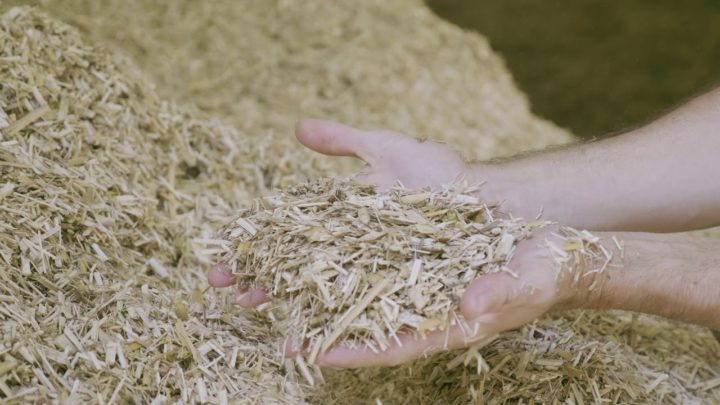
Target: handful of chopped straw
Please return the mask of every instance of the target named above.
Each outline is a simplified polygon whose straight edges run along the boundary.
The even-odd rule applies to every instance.
[[[462,322],[457,303],[469,283],[481,274],[504,271],[516,243],[547,223],[540,221],[528,223],[518,219],[501,217],[495,210],[496,205],[482,202],[472,194],[476,189],[454,187],[437,192],[419,191],[396,188],[386,193],[377,193],[373,187],[356,185],[347,180],[336,181],[325,179],[312,183],[302,184],[274,196],[257,200],[223,231],[227,249],[222,260],[227,262],[241,283],[252,284],[281,299],[285,314],[273,314],[287,333],[295,338],[294,344],[308,343],[310,362],[321,352],[340,342],[351,346],[366,345],[373,350],[383,350],[403,332],[411,332],[421,336],[429,331],[442,329]],[[560,260],[572,262],[569,254],[559,251]]]

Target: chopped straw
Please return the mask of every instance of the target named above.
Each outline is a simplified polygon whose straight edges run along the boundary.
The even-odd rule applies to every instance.
[[[399,334],[410,332],[421,338],[428,332],[460,325],[472,343],[472,329],[455,308],[466,286],[482,274],[513,271],[508,266],[516,244],[547,224],[542,221],[527,223],[519,219],[501,217],[495,210],[495,204],[484,204],[474,195],[479,189],[456,185],[439,192],[418,192],[398,187],[387,193],[377,193],[372,186],[360,186],[349,180],[325,180],[299,185],[282,193],[257,200],[224,230],[223,253],[218,260],[228,264],[240,283],[261,288],[280,300],[270,309],[273,319],[287,337],[292,335],[295,351],[305,344],[310,348],[309,363],[336,343],[355,348],[365,346],[376,352],[387,350],[393,341],[400,345]],[[548,256],[554,259],[558,278],[569,278],[575,284],[586,274],[603,273],[612,257],[592,233],[563,228],[560,241],[546,241]],[[527,293],[532,293],[532,286],[528,284]]]
[[[245,146],[246,135],[190,110],[159,100],[148,83],[124,60],[85,44],[74,29],[38,13],[17,7],[0,16],[0,114],[4,128],[0,132],[0,305],[2,342],[0,396],[4,402],[162,402],[169,399],[189,402],[226,397],[249,396],[259,403],[302,400],[301,388],[285,375],[285,362],[275,355],[276,345],[266,323],[237,312],[205,287],[204,270],[210,263],[203,242],[238,208],[237,203],[269,186],[295,182],[294,176],[310,175],[313,163],[303,159],[288,159],[282,168],[272,163],[259,168],[254,164],[270,145],[259,141]]]
[[[355,185],[350,181],[335,181],[326,179],[296,186],[285,192],[255,201],[252,208],[243,212],[224,231],[226,253],[218,259],[228,264],[240,282],[261,287],[282,300],[286,319],[280,324],[285,334],[294,336],[296,349],[304,342],[313,349],[310,361],[320,352],[325,352],[337,342],[347,343],[352,347],[366,345],[376,351],[385,350],[397,335],[409,331],[422,335],[429,331],[444,329],[458,322],[457,303],[466,286],[480,274],[507,270],[505,265],[512,254],[515,242],[526,237],[544,222],[528,224],[520,220],[499,218],[493,206],[481,203],[470,188],[446,190],[440,193],[420,192],[398,188],[389,193],[376,193],[372,187]]]
[[[634,314],[577,312],[548,316],[468,353],[449,352],[398,367],[355,371],[322,370],[322,381],[311,363],[304,370],[279,356],[280,336],[266,317],[230,306],[230,293],[209,291],[203,275],[219,251],[214,235],[245,205],[274,187],[287,188],[312,177],[335,175],[347,171],[347,165],[300,151],[288,135],[298,116],[331,116],[360,126],[387,127],[442,140],[484,159],[571,140],[569,134],[533,116],[503,64],[481,37],[441,21],[418,1],[226,1],[72,0],[38,1],[44,10],[81,28],[83,33],[38,11],[4,7],[10,4],[35,2],[5,0],[0,23],[0,163],[0,397],[4,403],[153,403],[196,402],[221,403],[720,403],[720,350],[709,332],[699,328]],[[145,76],[115,51],[129,54],[158,86],[159,96]],[[428,267],[413,261],[408,271],[422,283]],[[312,376],[315,388],[307,388],[304,375]],[[169,100],[198,104],[202,111]],[[208,111],[232,126],[207,117]]]

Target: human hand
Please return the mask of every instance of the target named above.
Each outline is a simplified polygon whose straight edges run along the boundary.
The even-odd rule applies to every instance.
[[[389,349],[377,353],[368,348],[351,348],[338,346],[318,356],[316,362],[321,365],[346,368],[395,365],[436,352],[478,345],[502,332],[519,327],[554,309],[572,308],[582,286],[588,284],[587,279],[579,287],[572,277],[558,277],[557,267],[547,243],[563,246],[564,240],[556,235],[557,227],[550,227],[538,231],[530,237],[517,245],[505,272],[484,275],[471,282],[459,303],[459,310],[466,322],[467,329],[456,325],[447,330],[430,332],[422,339],[408,333],[399,337],[402,344],[392,343]],[[252,307],[267,301],[268,297],[260,290],[243,287],[236,294],[236,304],[246,307]],[[219,265],[210,270],[209,276],[210,284],[218,288],[234,284],[227,266]],[[296,354],[287,349],[288,355]]]
[[[384,189],[396,186],[399,181],[407,188],[415,189],[439,186],[463,179],[469,172],[469,167],[459,154],[446,145],[430,141],[419,141],[409,136],[386,130],[361,130],[327,120],[308,119],[299,121],[296,127],[296,137],[303,145],[325,155],[354,157],[363,160],[366,164],[365,168],[356,175],[356,181],[365,184],[372,184]],[[252,307],[267,301],[266,293],[242,284],[235,292],[235,301],[239,306]],[[235,281],[227,266],[220,264],[211,269],[208,274],[208,280],[211,286],[219,288],[235,285]]]
[[[483,201],[493,201],[499,203],[499,211],[519,217],[531,218],[537,216],[542,210],[542,206],[538,205],[534,199],[535,194],[522,194],[525,189],[538,189],[515,179],[505,179],[503,175],[504,169],[492,163],[478,162],[466,162],[459,153],[447,145],[432,141],[420,141],[412,137],[388,130],[362,130],[327,120],[308,119],[299,121],[296,127],[296,137],[304,145],[310,149],[326,155],[354,157],[366,162],[365,167],[355,176],[355,180],[362,184],[374,185],[383,190],[396,186],[400,183],[408,189],[434,188],[466,180],[472,186],[483,184],[477,193]],[[527,173],[522,171],[518,178],[523,178]]]
[[[446,145],[431,141],[423,141],[388,130],[362,130],[343,125],[332,121],[312,119],[299,121],[296,127],[296,137],[305,146],[315,151],[326,155],[355,157],[364,161],[367,165],[356,177],[357,182],[375,185],[382,189],[393,187],[400,183],[407,188],[416,189],[441,186],[461,179],[468,174],[468,166],[459,154]]]
[[[557,227],[550,227],[539,231],[518,244],[507,267],[509,271],[482,275],[469,284],[459,303],[459,310],[466,322],[467,329],[457,324],[446,330],[430,332],[423,338],[416,337],[409,333],[400,336],[401,345],[393,342],[386,351],[375,352],[368,348],[352,348],[338,346],[319,356],[316,362],[321,365],[343,368],[353,368],[396,365],[438,352],[484,344],[502,332],[514,329],[532,321],[553,309],[568,309],[573,306],[581,288],[572,277],[558,277],[557,267],[547,243],[563,246],[564,240],[556,234]],[[588,283],[585,279],[582,286]]]

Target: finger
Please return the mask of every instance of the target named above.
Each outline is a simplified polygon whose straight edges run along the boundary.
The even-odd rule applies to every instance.
[[[461,298],[459,305],[460,310],[465,319],[473,320],[483,315],[496,312],[512,299],[514,292],[521,282],[508,273],[502,272],[497,273],[487,274],[472,281]]]
[[[230,267],[225,263],[221,263],[214,266],[208,271],[208,282],[212,287],[219,288],[226,287],[231,285],[235,283],[235,277],[232,273]]]
[[[292,358],[296,356],[298,354],[298,350],[295,348],[290,339],[286,339],[283,343],[283,355],[288,358]]]
[[[236,290],[235,297],[235,303],[240,306],[248,308],[257,306],[261,304],[269,301],[269,298],[265,292],[259,289],[254,288],[250,288],[247,286],[241,286]]]
[[[305,119],[298,122],[295,129],[297,139],[305,146],[315,151],[326,155],[355,157],[363,160],[368,163],[372,163],[372,155],[373,139],[377,140],[377,135],[369,131],[365,131],[328,120],[310,119]]]

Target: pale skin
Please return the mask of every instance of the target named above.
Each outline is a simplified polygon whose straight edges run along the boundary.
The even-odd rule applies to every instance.
[[[517,328],[551,311],[574,309],[618,309],[652,314],[720,330],[720,239],[693,237],[671,233],[720,226],[720,90],[713,90],[650,124],[615,137],[495,162],[466,163],[454,150],[440,143],[418,141],[411,137],[389,131],[362,130],[323,120],[303,120],[296,126],[296,136],[303,145],[325,155],[356,157],[367,165],[356,177],[357,181],[387,188],[400,183],[409,188],[435,187],[462,179],[484,184],[479,193],[483,199],[502,202],[501,209],[509,215],[532,219],[542,212],[544,219],[581,229],[592,229],[613,257],[603,274],[588,274],[577,284],[566,278],[558,278],[544,242],[554,238],[553,229],[546,229],[519,243],[508,267],[518,274],[498,273],[481,276],[469,285],[459,303],[460,311],[477,332],[470,337],[458,328],[430,333],[424,340],[405,335],[402,342],[381,353],[374,353],[368,349],[334,348],[318,357],[318,364],[346,368],[396,365],[437,351],[470,346],[505,331]],[[236,291],[236,304],[245,307],[255,306],[269,299],[262,291],[240,286]],[[209,270],[208,279],[213,288],[235,286],[235,281],[222,263]],[[623,242],[622,253],[612,238]],[[534,294],[525,294],[527,286],[533,286]]]

